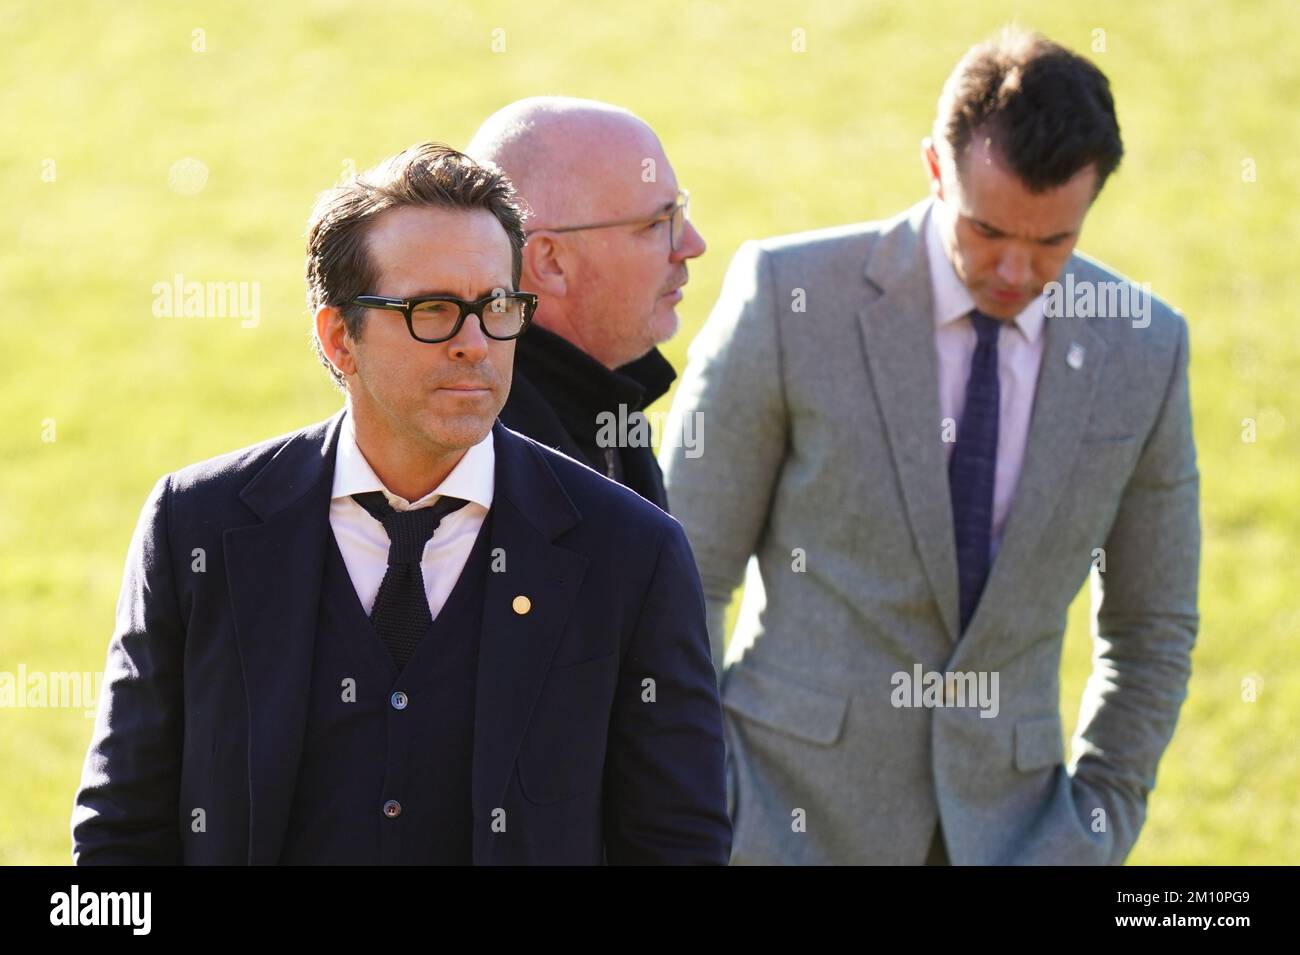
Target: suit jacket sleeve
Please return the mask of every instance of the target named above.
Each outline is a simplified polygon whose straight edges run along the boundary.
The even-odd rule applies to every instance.
[[[1190,676],[1191,654],[1198,628],[1197,596],[1200,536],[1198,509],[1199,481],[1189,405],[1187,329],[1179,317],[1177,350],[1163,405],[1121,501],[1105,547],[1105,574],[1097,574],[1101,596],[1094,631],[1094,664],[1081,705],[1072,771],[1076,806],[1086,825],[1096,832],[1097,808],[1105,811],[1108,862],[1122,864],[1136,840],[1145,819],[1147,793],[1154,787],[1158,762],[1171,739]]]
[[[115,631],[110,642],[94,732],[85,760],[71,820],[74,863],[78,864],[180,864],[181,858],[178,809],[183,729],[182,679],[184,628],[178,604],[167,530],[171,492],[170,477],[159,479],[144,506],[130,545],[116,613]]]
[[[689,545],[679,525],[672,520],[662,541],[638,621],[623,658],[607,749],[604,789],[606,861],[610,864],[725,864],[729,861],[732,831],[726,805],[725,752],[718,687],[710,659],[701,589]]]
[[[785,457],[787,442],[787,420],[776,319],[782,300],[772,285],[768,262],[758,245],[749,241],[740,247],[728,270],[722,292],[706,324],[689,349],[689,362],[665,426],[661,455],[670,509],[686,528],[697,558],[707,604],[711,652],[719,679],[723,671],[725,611],[766,526],[773,491]],[[695,422],[694,450],[680,436],[691,421]]]

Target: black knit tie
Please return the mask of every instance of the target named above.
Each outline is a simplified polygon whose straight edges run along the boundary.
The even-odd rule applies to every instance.
[[[421,559],[426,546],[444,517],[466,505],[466,500],[442,495],[433,506],[400,511],[393,509],[382,492],[376,491],[352,495],[353,499],[382,524],[390,540],[387,568],[369,618],[401,671],[432,622],[421,569]]]

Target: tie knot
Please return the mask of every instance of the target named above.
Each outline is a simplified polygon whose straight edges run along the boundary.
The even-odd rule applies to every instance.
[[[976,332],[978,345],[988,345],[996,343],[998,334],[1003,323],[999,320],[989,316],[976,309],[970,312],[970,317]]]
[[[390,540],[388,564],[403,563],[418,563],[421,559],[424,549],[445,516],[465,506],[468,500],[442,495],[432,506],[400,511],[393,509],[382,492],[375,491],[353,495],[353,499],[382,524]]]

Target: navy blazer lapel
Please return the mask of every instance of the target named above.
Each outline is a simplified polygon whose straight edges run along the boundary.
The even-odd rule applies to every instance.
[[[515,759],[563,631],[573,609],[588,563],[587,557],[552,542],[582,518],[537,446],[497,422],[494,426],[495,478],[491,534],[492,569],[486,581],[476,692],[471,801],[475,812],[474,863],[490,862],[492,812],[503,807]]]
[[[249,864],[275,864],[278,860],[294,792],[306,720],[336,447],[344,412],[294,435],[241,491],[241,498],[263,521],[224,532],[226,569],[247,697],[249,745]]]

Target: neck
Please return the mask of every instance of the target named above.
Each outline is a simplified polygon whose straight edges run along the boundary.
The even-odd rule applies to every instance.
[[[533,321],[540,327],[564,339],[609,369],[618,367],[609,363],[608,356],[597,353],[594,342],[589,341],[577,323],[571,320],[569,316],[559,312],[544,312],[540,308]]]
[[[410,502],[417,501],[437,488],[463,457],[467,449],[451,449],[436,447],[411,438],[409,434],[396,432],[387,426],[382,417],[349,402],[349,412],[352,418],[357,446],[376,475],[388,490]]]

